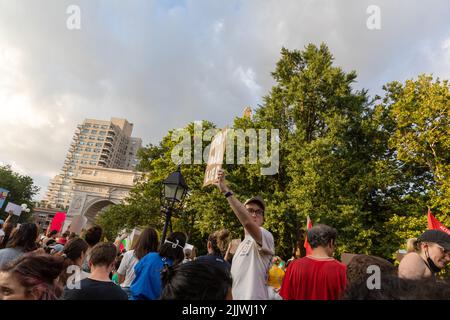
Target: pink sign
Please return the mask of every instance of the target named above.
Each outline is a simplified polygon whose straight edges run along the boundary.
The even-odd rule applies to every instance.
[[[64,212],[57,212],[52,220],[52,221],[48,230],[49,231],[56,230],[59,232],[60,232],[64,222],[66,218],[66,213]]]

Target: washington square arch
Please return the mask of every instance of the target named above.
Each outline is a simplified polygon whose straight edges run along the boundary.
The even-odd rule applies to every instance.
[[[116,169],[93,167],[83,167],[73,179],[74,187],[74,193],[68,210],[65,225],[70,226],[73,222],[74,226],[69,227],[71,231],[80,231],[79,228],[87,228],[95,223],[95,217],[105,207],[118,204],[127,196],[132,188],[142,175],[142,173],[133,171]]]

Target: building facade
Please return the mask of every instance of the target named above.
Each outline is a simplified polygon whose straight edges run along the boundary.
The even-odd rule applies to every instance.
[[[60,174],[55,177],[50,181],[47,193],[42,202],[48,208],[58,208],[67,210],[73,195],[74,188],[73,179],[83,167],[99,167],[126,170],[133,170],[137,164],[137,152],[142,146],[142,141],[140,138],[132,137],[133,124],[124,119],[113,118],[109,121],[90,119],[85,119],[82,124],[78,124]]]

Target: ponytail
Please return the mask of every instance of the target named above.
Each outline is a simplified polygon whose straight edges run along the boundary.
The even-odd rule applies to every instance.
[[[413,252],[419,252],[420,250],[419,246],[419,242],[417,238],[411,238],[407,240],[407,242],[406,249],[408,253]]]

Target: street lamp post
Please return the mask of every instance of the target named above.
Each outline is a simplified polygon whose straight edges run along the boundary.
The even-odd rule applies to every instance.
[[[169,175],[163,182],[162,186],[161,197],[161,209],[165,216],[165,222],[162,236],[161,241],[161,245],[164,243],[169,225],[171,226],[171,217],[173,212],[179,210],[182,206],[186,195],[188,191],[188,187],[181,173],[180,165],[177,170]]]

